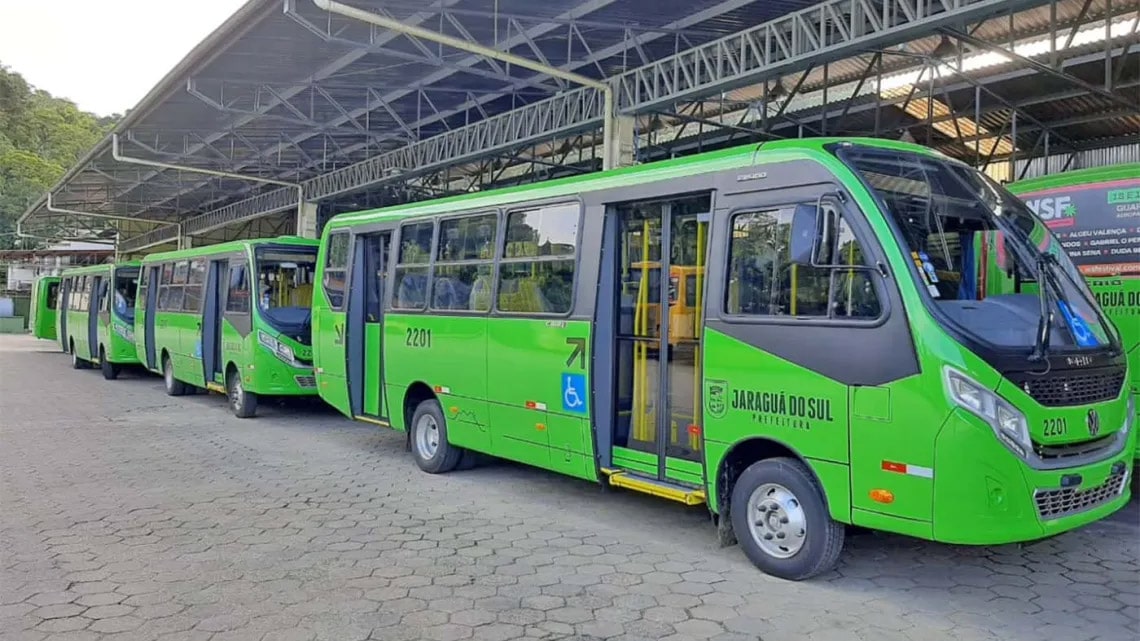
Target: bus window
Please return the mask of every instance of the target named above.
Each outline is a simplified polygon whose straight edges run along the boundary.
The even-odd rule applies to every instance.
[[[174,264],[173,269],[173,277],[169,288],[169,292],[167,301],[169,310],[174,311],[181,311],[183,306],[183,302],[185,295],[186,283],[189,272],[189,261],[182,261]]]
[[[725,310],[728,314],[773,316],[877,318],[881,307],[866,271],[846,270],[839,267],[812,267],[791,264],[788,250],[794,207],[776,210],[738,214],[733,218],[729,260],[729,281],[726,290]],[[863,253],[849,226],[841,218],[834,244],[836,265],[863,266]]]
[[[193,312],[198,313],[201,309],[201,302],[204,285],[206,278],[206,263],[204,259],[195,259],[189,263],[188,277],[188,281],[185,287],[182,307],[183,311]]]
[[[331,308],[338,310],[343,309],[347,264],[348,266],[349,235],[346,231],[331,234],[328,244],[323,282],[323,290]]]
[[[226,312],[234,314],[248,314],[250,310],[249,299],[250,295],[246,265],[232,265],[231,269],[226,301]]]
[[[317,259],[317,248],[301,246],[260,246],[255,251],[256,282],[258,297],[258,306],[261,318],[276,330],[293,337],[302,344],[309,345],[311,340],[310,325],[313,281]]]
[[[122,318],[132,322],[134,317],[135,301],[139,287],[139,269],[120,269],[115,271],[115,285],[112,297],[112,302],[115,313]]]
[[[580,208],[579,203],[561,203],[524,211],[514,211],[508,214],[504,251],[499,268],[498,310],[506,312],[558,314],[568,313],[572,307],[573,283]]]
[[[166,263],[161,266],[161,270],[159,283],[157,307],[158,311],[168,311],[172,309],[170,303],[170,286],[173,279],[173,263]]]
[[[48,283],[48,289],[46,303],[47,309],[56,309],[59,307],[58,300],[60,288],[59,281]]]
[[[289,308],[307,310],[311,307],[313,278],[315,273],[316,259],[316,250],[308,247],[266,247],[257,249],[256,254],[258,277],[259,306],[263,310],[271,310]]]
[[[395,273],[395,294],[392,305],[394,309],[411,310],[423,310],[426,300],[426,291],[434,222],[426,221],[403,225],[400,230],[400,245]]]
[[[432,277],[432,308],[440,310],[471,311],[484,312],[490,310],[493,262],[498,216],[494,214],[482,214],[441,221],[440,227],[440,240]]]

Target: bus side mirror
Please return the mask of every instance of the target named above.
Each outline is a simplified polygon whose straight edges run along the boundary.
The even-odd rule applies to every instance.
[[[790,259],[792,264],[807,266],[813,265],[817,257],[817,241],[819,237],[820,216],[818,206],[806,204],[797,204],[793,213],[789,243]]]

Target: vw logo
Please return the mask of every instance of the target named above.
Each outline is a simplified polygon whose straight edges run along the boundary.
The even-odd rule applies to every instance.
[[[1087,415],[1087,425],[1089,434],[1092,436],[1098,435],[1100,428],[1100,420],[1099,415],[1096,410],[1090,410]]]

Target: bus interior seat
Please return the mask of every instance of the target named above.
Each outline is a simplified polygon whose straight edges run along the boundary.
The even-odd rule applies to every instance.
[[[550,306],[542,291],[542,280],[540,276],[534,275],[532,266],[532,275],[508,280],[504,279],[501,284],[500,299],[500,306],[514,312],[531,313],[544,313],[549,311]],[[505,252],[505,258],[537,257],[539,253],[539,247],[538,242],[532,241],[514,241],[506,243]]]
[[[492,276],[489,274],[480,274],[476,279],[472,285],[468,301],[468,310],[473,311],[489,311],[493,286]]]
[[[397,306],[406,309],[413,309],[421,307],[426,299],[425,284],[425,278],[423,274],[417,273],[404,273],[400,279],[400,283],[397,293]]]

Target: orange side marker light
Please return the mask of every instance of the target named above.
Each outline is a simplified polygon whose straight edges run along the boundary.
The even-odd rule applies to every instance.
[[[877,503],[890,504],[894,502],[894,493],[885,489],[877,488],[871,490],[869,494],[870,498]]]

